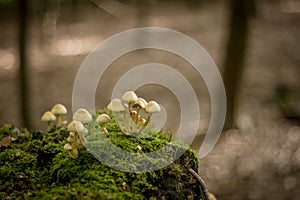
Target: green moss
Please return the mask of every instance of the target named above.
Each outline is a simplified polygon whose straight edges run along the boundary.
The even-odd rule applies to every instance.
[[[0,126],[0,140],[7,136],[11,136],[15,138],[7,147],[0,147],[0,199],[148,199],[152,197],[159,199],[184,199],[188,196],[194,196],[196,200],[200,198],[199,184],[192,175],[188,172],[188,168],[193,168],[196,172],[198,160],[194,151],[179,142],[171,141],[163,132],[152,133],[150,138],[143,138],[126,136],[121,134],[114,121],[106,125],[110,133],[110,141],[117,146],[129,152],[137,152],[137,144],[143,148],[139,158],[143,159],[143,153],[155,151],[170,143],[170,152],[176,152],[183,149],[187,151],[173,163],[159,170],[149,172],[137,173],[132,173],[115,170],[101,163],[85,149],[79,150],[79,157],[75,159],[70,158],[67,152],[63,149],[68,132],[64,130],[52,129],[48,134],[41,132],[30,132],[26,129],[20,130],[9,125]],[[103,133],[96,128],[98,124],[90,124],[89,130],[94,130],[88,138],[94,146],[106,144],[100,137],[105,137]],[[146,165],[153,163],[160,162],[159,158],[156,159],[152,158]],[[126,164],[118,160],[119,165]],[[142,168],[142,165],[135,167]],[[114,155],[117,157],[123,155]]]

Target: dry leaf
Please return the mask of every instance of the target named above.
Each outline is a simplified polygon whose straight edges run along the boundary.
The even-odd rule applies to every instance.
[[[9,136],[2,138],[2,140],[0,142],[0,146],[4,146],[5,147],[9,146],[12,140],[12,137],[10,136]]]

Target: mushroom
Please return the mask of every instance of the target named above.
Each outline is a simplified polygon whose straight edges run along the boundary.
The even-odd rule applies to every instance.
[[[160,112],[161,110],[161,109],[158,103],[154,101],[151,101],[147,103],[145,107],[145,111],[148,113]]]
[[[69,143],[74,143],[75,139],[75,133],[74,132],[70,132],[68,137],[67,140]]]
[[[122,101],[129,104],[132,103],[134,103],[138,98],[136,94],[132,91],[127,91],[127,93],[126,91],[122,97]]]
[[[69,155],[70,157],[75,159],[78,158],[78,152],[77,148],[72,148],[70,152],[69,150]]]
[[[72,150],[72,146],[68,143],[64,145],[64,149],[69,151]]]
[[[69,156],[72,158],[76,159],[78,156],[78,152],[77,147],[80,148],[80,144],[82,147],[82,143],[79,143],[78,140],[78,135],[74,132],[70,132],[69,134],[69,138],[68,136],[67,141],[70,142],[64,145],[64,149],[69,151]],[[70,125],[69,123],[69,130],[72,129],[74,129],[74,126],[76,126],[76,122],[74,122]],[[78,123],[82,124],[79,122],[78,122]]]
[[[148,115],[145,123],[144,124],[145,127],[149,122],[152,114],[158,112],[162,111],[161,110],[161,109],[158,103],[154,101],[150,101],[150,103],[149,101],[145,107],[145,111]]]
[[[81,122],[73,120],[73,121],[70,122],[67,128],[68,131],[70,131],[70,135],[74,133],[75,134],[74,137],[74,141],[75,145],[78,145],[76,146],[81,147],[80,142],[78,140],[78,134],[80,135],[80,139],[84,142],[82,143],[86,143],[85,137],[85,134],[89,133],[88,132],[88,131],[83,125]]]
[[[130,132],[129,128],[131,123],[132,123],[129,117],[132,111],[131,108],[132,104],[136,101],[137,101],[138,97],[135,93],[134,91],[128,91],[124,93],[122,97],[122,101],[124,102],[127,107],[128,112],[126,113],[124,113],[124,120],[125,126],[127,130],[127,132]],[[127,117],[126,115],[127,113]]]
[[[136,145],[136,149],[138,152],[142,152],[142,148],[139,144],[137,147]]]
[[[51,121],[55,121],[56,119],[55,115],[51,112],[50,111],[46,111],[41,118],[41,121],[46,122],[47,122],[47,131],[50,131],[50,123]]]
[[[63,125],[64,123],[64,122],[61,117],[61,115],[67,114],[67,110],[65,106],[61,104],[57,103],[59,104],[55,104],[52,108],[51,111],[55,116],[56,114],[57,120],[57,125],[58,127]]]
[[[71,121],[67,127],[67,129],[68,131],[78,133],[77,128],[82,128],[83,127],[84,128],[82,123],[78,121],[72,120],[74,121]],[[80,125],[81,123],[81,127]]]
[[[100,123],[101,126],[103,131],[106,136],[109,136],[109,134],[106,128],[106,123],[107,123],[112,120],[111,119],[109,116],[110,115],[104,114],[102,114],[98,116],[96,120],[99,124]]]
[[[135,119],[137,116],[137,112],[135,111],[131,111],[130,114],[131,119],[134,120],[135,120]]]
[[[133,107],[134,108],[136,108],[136,115],[134,121],[137,126],[138,122],[138,121],[140,109],[144,109],[147,103],[147,102],[146,100],[142,98],[139,98],[134,102]]]
[[[147,101],[144,99],[140,97],[134,102],[134,103],[133,107],[137,106],[142,108],[143,110],[147,104]]]
[[[121,118],[120,120],[120,113],[123,113],[124,114],[125,108],[125,107],[120,99],[112,99],[110,103],[108,104],[107,108],[108,110],[113,112],[115,115],[116,122],[118,126],[121,130],[123,133],[127,135],[127,131],[125,131],[129,129],[123,127],[120,122]],[[123,114],[123,118],[125,118],[125,117]],[[126,125],[126,122],[125,123]]]
[[[147,115],[147,117],[145,121],[142,126],[142,128],[137,132],[141,132],[143,129],[143,128],[147,126],[153,113],[160,112],[161,110],[161,109],[158,103],[154,101],[150,101],[146,104],[145,109],[145,111]]]
[[[146,119],[144,118],[139,118],[138,125],[140,126],[144,126],[144,125],[146,121]]]
[[[86,135],[90,132],[88,132],[88,129],[87,129],[81,124],[80,127],[78,127],[75,125],[76,129],[77,127],[79,137],[80,137],[80,141],[78,143],[78,147],[80,148],[87,143],[85,136]],[[82,125],[82,128],[81,126]]]
[[[108,104],[107,108],[109,111],[116,112],[123,112],[125,109],[125,107],[120,99],[112,99],[110,103]]]
[[[73,115],[73,120],[78,121],[84,124],[88,123],[92,121],[92,117],[91,114],[85,109],[81,108],[77,110]]]

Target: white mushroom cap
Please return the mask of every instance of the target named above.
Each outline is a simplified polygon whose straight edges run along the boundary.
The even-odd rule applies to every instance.
[[[57,120],[56,119],[55,115],[51,112],[50,111],[46,111],[41,118],[41,121],[46,122],[53,121]]]
[[[134,105],[134,107],[138,106],[142,108],[145,108],[146,104],[147,106],[147,101],[146,100],[142,98],[138,98],[134,103],[133,107]]]
[[[78,109],[73,115],[73,120],[78,121],[82,123],[88,123],[92,121],[92,117],[90,113],[86,110],[82,108]]]
[[[71,121],[67,127],[67,130],[71,132],[77,132],[77,129],[75,127],[75,122],[77,121]]]
[[[102,114],[98,116],[96,120],[97,122],[103,124],[101,123],[106,123],[112,120],[111,119],[109,116],[110,115],[104,114]]]
[[[60,115],[67,114],[67,110],[65,106],[61,104],[57,103],[59,104],[56,104],[52,107],[51,112],[55,115]]]
[[[73,121],[70,122],[67,128],[68,131],[73,132],[83,132],[85,128],[81,122],[73,120]]]
[[[73,143],[75,141],[75,133],[74,132],[70,132],[70,134],[67,139],[68,142]],[[72,135],[71,133],[73,133]],[[74,134],[74,135],[73,135]]]
[[[131,103],[135,102],[138,98],[136,94],[135,95],[134,91],[127,91],[127,93],[126,91],[122,97],[122,101],[126,103]]]
[[[130,116],[130,117],[134,119],[136,117],[137,113],[136,111],[131,111]]]
[[[125,107],[120,99],[112,99],[110,103],[108,104],[107,109],[113,112],[121,112],[125,110]]]
[[[145,107],[145,111],[148,113],[152,113],[159,112],[161,111],[161,109],[158,103],[154,101],[150,101],[150,103],[149,101]]]
[[[79,134],[80,133],[86,134],[85,135],[89,133],[88,129],[84,127],[83,129],[79,130]]]
[[[138,120],[138,124],[142,126],[143,125],[146,123],[146,119],[144,118],[139,118]]]
[[[78,133],[86,133],[84,134],[88,133],[88,131],[81,122],[76,122],[75,125],[75,127]]]
[[[64,145],[64,149],[67,150],[72,150],[72,146],[68,143]]]
[[[139,145],[135,148],[140,151],[142,150],[142,147]]]

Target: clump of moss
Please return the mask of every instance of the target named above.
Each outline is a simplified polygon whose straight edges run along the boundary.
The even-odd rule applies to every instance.
[[[191,168],[196,172],[198,160],[194,151],[179,142],[175,142],[171,143],[172,151],[176,151],[181,149],[185,150],[184,154],[178,158],[175,162],[161,169],[149,172],[135,173],[124,172],[113,169],[103,164],[96,159],[85,149],[79,150],[79,157],[76,159],[71,158],[63,148],[67,141],[68,133],[66,130],[53,128],[47,134],[41,131],[35,132],[30,132],[26,129],[20,130],[10,125],[0,126],[0,139],[10,136],[16,139],[8,145],[0,146],[0,199],[188,199],[201,199],[202,192],[199,183],[193,175],[189,173],[188,169]],[[169,143],[171,139],[161,132],[146,138],[130,137],[119,134],[119,130],[114,121],[106,125],[110,133],[109,139],[113,144],[130,152],[137,152],[136,148],[137,144],[141,146],[143,152],[149,152],[154,151]],[[94,144],[101,144],[100,140]]]

